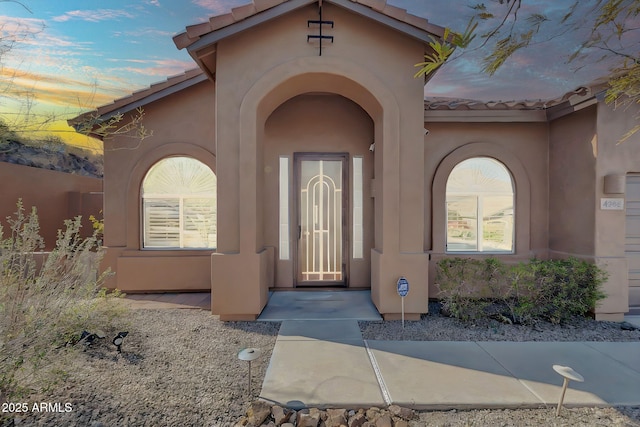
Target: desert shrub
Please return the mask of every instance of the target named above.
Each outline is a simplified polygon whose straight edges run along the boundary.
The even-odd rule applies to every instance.
[[[57,369],[46,369],[51,359],[70,349],[68,345],[77,342],[83,330],[111,332],[113,321],[121,314],[122,304],[116,304],[114,299],[122,294],[116,293],[107,293],[102,286],[109,272],[99,272],[99,266],[103,254],[95,235],[84,239],[80,235],[80,217],[65,221],[64,228],[59,230],[55,249],[47,254],[40,252],[45,244],[39,233],[40,228],[36,208],[27,214],[20,200],[14,216],[7,218],[8,229],[7,234],[0,224],[0,400],[42,389],[65,374]]]
[[[594,310],[597,302],[606,296],[601,289],[607,274],[594,264],[572,258],[564,260],[540,260],[534,259],[529,262],[508,266],[493,257],[483,260],[456,258],[446,258],[437,263],[436,280],[443,311],[451,316],[464,320],[471,320],[489,317],[495,317],[512,322],[528,324],[543,320],[558,324],[565,322],[575,316],[583,316]]]
[[[506,282],[504,272],[504,265],[494,258],[488,258],[483,260],[456,258],[446,258],[437,263],[436,280],[443,311],[451,316],[467,321],[485,317],[487,310],[494,298],[498,297],[504,291]]]
[[[606,296],[601,289],[602,285],[606,279],[606,273],[594,264],[574,258],[559,260],[533,260],[527,264],[521,264],[514,270],[525,272],[517,279],[519,291],[514,311],[522,323],[529,323],[538,319],[546,320],[552,323],[563,323],[575,316],[583,316],[593,310],[599,300]]]

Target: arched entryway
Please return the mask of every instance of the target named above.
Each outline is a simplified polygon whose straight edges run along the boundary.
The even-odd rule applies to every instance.
[[[271,174],[275,167],[269,145],[270,118],[277,117],[279,108],[286,109],[300,97],[330,96],[336,103],[345,102],[370,120],[365,137],[373,136],[371,143],[362,141],[356,145],[360,155],[371,155],[368,161],[373,173],[369,181],[373,227],[369,228],[371,250],[361,284],[366,287],[364,280],[369,280],[373,302],[381,312],[399,313],[399,304],[393,285],[400,274],[416,279],[414,283],[422,283],[427,277],[428,262],[423,250],[422,233],[423,201],[413,196],[421,194],[420,184],[424,171],[422,159],[423,147],[414,143],[422,140],[421,116],[408,113],[407,123],[416,121],[415,132],[406,132],[400,125],[400,107],[394,94],[374,73],[342,58],[304,57],[281,64],[261,76],[243,96],[235,129],[231,120],[219,121],[217,132],[218,144],[219,200],[228,199],[219,217],[218,250],[212,261],[212,293],[225,296],[218,303],[214,298],[212,310],[227,319],[246,318],[243,313],[259,313],[267,302],[269,288],[276,284],[275,280],[287,268],[278,264],[279,250],[271,243],[278,240],[271,234],[274,220],[264,221],[274,215],[267,212],[274,199],[279,200],[275,186],[265,180],[265,167],[271,166]],[[427,290],[425,285],[415,289],[406,311],[417,313],[426,312]],[[305,146],[306,138],[290,149],[292,153],[328,154],[318,141],[314,147]],[[237,153],[238,169],[226,168],[223,151],[228,149],[229,156]],[[221,150],[221,138],[231,138],[237,135],[237,150],[227,143]],[[291,287],[299,277],[295,267],[285,283]],[[351,150],[331,151],[332,155],[349,154]],[[355,262],[351,258],[351,266],[343,271],[350,275]],[[401,189],[401,175],[408,181]],[[401,173],[400,159],[406,159]],[[367,151],[374,141],[373,153]],[[292,157],[291,171],[296,166]],[[403,197],[408,203],[401,207]],[[296,188],[290,181],[289,188]]]
[[[325,92],[299,95],[287,100],[270,115],[264,126],[262,181],[264,236],[265,245],[274,247],[275,265],[274,286],[278,288],[309,286],[348,286],[354,288],[370,288],[370,253],[374,243],[373,200],[370,196],[373,173],[374,153],[370,149],[374,141],[374,124],[372,119],[359,105],[340,95]]]

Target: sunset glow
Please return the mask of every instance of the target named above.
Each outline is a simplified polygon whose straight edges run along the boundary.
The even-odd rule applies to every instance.
[[[228,12],[234,7],[244,4],[249,0],[145,0],[133,2],[116,0],[92,9],[86,1],[24,0],[24,6],[14,2],[0,2],[0,37],[9,44],[9,49],[0,53],[2,94],[0,115],[7,123],[14,123],[20,115],[32,115],[28,121],[33,122],[35,117],[48,116],[55,125],[45,127],[69,142],[77,143],[78,139],[63,122],[67,119],[192,68],[197,66],[185,51],[176,49],[170,37],[183,31],[186,26],[206,21],[210,16]],[[541,42],[517,55],[494,78],[481,73],[481,59],[487,52],[471,52],[454,61],[429,82],[424,95],[472,98],[485,100],[546,99],[558,96],[607,73],[606,63],[576,69],[566,64],[563,59],[576,43],[568,37]],[[464,0],[388,0],[390,4],[403,8],[436,24],[462,31],[472,12]],[[542,0],[528,3],[526,12],[538,12],[553,16],[564,13],[573,1]]]

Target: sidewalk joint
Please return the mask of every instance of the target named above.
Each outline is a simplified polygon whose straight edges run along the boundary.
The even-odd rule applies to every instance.
[[[365,345],[366,351],[372,366],[384,400],[387,406],[391,405],[392,401],[390,393],[387,387],[376,359],[368,344],[367,340],[363,340]]]

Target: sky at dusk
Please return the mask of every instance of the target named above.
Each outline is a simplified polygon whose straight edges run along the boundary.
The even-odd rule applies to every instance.
[[[109,2],[90,0],[25,0],[21,3],[0,1],[0,30],[3,42],[14,40],[9,51],[0,51],[2,94],[0,98],[0,116],[11,122],[11,118],[27,112],[40,118],[53,114],[56,120],[69,118],[194,67],[194,63],[185,50],[177,50],[171,36],[184,31],[186,26],[205,21],[211,16],[228,12],[233,7],[245,4],[250,0],[113,0]],[[516,55],[492,78],[481,72],[481,58],[487,53],[486,49],[470,50],[444,67],[427,85],[424,95],[468,98],[486,100],[547,99],[559,96],[606,73],[606,64],[593,63],[578,69],[576,64],[566,64],[567,55],[578,46],[577,33],[548,39],[543,36],[530,48]],[[461,31],[472,14],[468,0],[387,0],[391,4],[406,9],[411,13],[426,18],[432,23]],[[563,16],[574,0],[524,0],[522,14],[539,12],[551,17]],[[497,1],[487,0],[486,4],[498,7]],[[585,28],[589,28],[589,21],[585,18]]]

